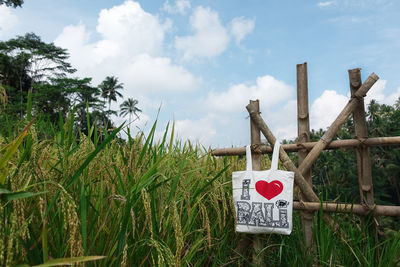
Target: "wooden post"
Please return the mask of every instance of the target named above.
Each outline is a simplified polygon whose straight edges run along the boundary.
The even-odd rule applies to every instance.
[[[297,103],[298,139],[297,143],[301,145],[303,143],[310,141],[310,128],[309,117],[308,94],[308,87],[307,66],[307,62],[302,64],[297,64]],[[304,237],[304,242],[306,247],[310,248],[312,244],[313,220],[314,212],[304,211],[301,213],[302,221],[302,225]],[[298,166],[302,163],[308,154],[307,150],[304,148],[298,151]],[[312,178],[311,169],[302,174],[303,175],[308,184],[312,187]],[[301,200],[305,200],[305,197],[301,192],[300,197]]]
[[[372,173],[369,147],[361,143],[361,146],[357,147],[356,152],[357,163],[359,184],[360,192],[361,204],[373,209],[374,203],[374,198],[372,177]],[[353,118],[356,138],[360,140],[364,140],[368,138],[368,132],[366,120],[365,116],[364,100],[360,98],[357,108],[353,112]],[[353,96],[361,86],[361,73],[359,68],[348,71],[349,75],[351,95]]]
[[[258,171],[262,170],[261,169],[261,153],[259,153],[254,148],[260,145],[261,145],[261,139],[260,130],[256,124],[255,124],[251,118],[250,119],[250,133],[251,137],[252,157],[252,166],[253,170]],[[255,107],[257,112],[259,112],[259,100],[250,100],[250,104],[253,104]]]
[[[343,124],[347,119],[351,113],[355,110],[358,105],[359,101],[365,96],[368,91],[375,83],[379,78],[376,74],[372,73],[356,92],[354,94],[349,101],[342,111],[328,129],[318,142],[309,153],[302,163],[299,167],[299,172],[304,173],[309,170],[322,151],[332,140],[332,139]]]
[[[261,139],[260,130],[256,124],[255,124],[250,117],[250,133],[251,137],[252,157],[252,167],[254,171],[261,171],[261,153],[257,153],[255,148],[261,144]],[[259,235],[255,235],[253,239],[253,266],[264,266],[261,255],[258,255],[263,248],[263,244],[262,240]],[[255,109],[259,114],[259,100],[250,100],[250,104],[254,105]]]

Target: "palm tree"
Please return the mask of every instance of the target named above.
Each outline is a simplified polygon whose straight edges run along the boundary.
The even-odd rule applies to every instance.
[[[111,101],[117,101],[117,97],[123,97],[121,93],[118,92],[119,89],[123,89],[123,83],[119,83],[117,78],[113,76],[107,76],[103,82],[98,87],[102,90],[101,95],[104,99],[108,99],[109,105],[109,110],[110,112]]]
[[[133,113],[139,120],[137,113],[138,112],[142,112],[142,110],[138,108],[137,109],[138,101],[138,100],[130,98],[127,99],[129,100],[125,100],[120,106],[121,109],[120,116],[124,116],[124,117],[129,114],[129,124],[131,121],[131,117]]]

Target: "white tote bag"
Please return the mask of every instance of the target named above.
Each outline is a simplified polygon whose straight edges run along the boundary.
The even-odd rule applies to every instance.
[[[232,172],[232,177],[233,199],[236,212],[236,231],[246,233],[276,233],[289,235],[292,230],[293,189],[294,173],[286,171],[278,170],[279,149],[280,145],[278,141],[276,141],[274,148],[270,170],[262,171],[252,171],[252,163],[250,146],[246,146],[246,151],[247,171]]]

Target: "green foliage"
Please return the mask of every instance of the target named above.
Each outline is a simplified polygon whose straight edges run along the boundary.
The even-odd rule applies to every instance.
[[[25,71],[34,82],[39,82],[51,77],[65,77],[65,73],[73,73],[75,71],[67,61],[69,56],[66,50],[56,46],[52,43],[46,43],[41,40],[41,38],[33,33],[28,33],[23,36],[19,36],[8,41],[0,43],[0,51],[7,56],[13,58],[10,60],[20,64],[14,64],[19,70],[19,75],[23,74]]]
[[[8,97],[10,102],[8,106],[7,113],[12,115],[19,114],[21,119],[24,114],[24,105],[28,91],[34,92],[36,87],[40,87],[41,91],[47,93],[53,92],[54,86],[50,88],[49,80],[53,78],[61,78],[75,71],[67,61],[69,56],[66,50],[58,47],[51,43],[44,43],[41,38],[33,33],[28,33],[23,36],[19,36],[4,42],[0,42],[0,73],[2,78],[2,82],[6,88]],[[50,102],[57,97],[57,90],[54,90],[54,93],[49,94],[49,99],[44,100],[44,102]],[[49,112],[49,108],[44,103],[44,106]],[[56,108],[56,105],[51,106]]]
[[[6,145],[0,149],[1,156],[0,159],[0,184],[4,185],[7,176],[10,172],[9,163],[14,154],[16,153],[18,148],[28,133],[29,130],[33,123],[33,121],[31,121],[17,137],[16,139],[9,144]]]
[[[117,97],[123,97],[121,93],[117,91],[124,88],[123,87],[123,83],[119,83],[118,78],[117,78],[113,76],[107,76],[103,82],[98,86],[101,90],[101,95],[104,99],[108,99],[109,105],[110,106],[112,101],[117,101]]]
[[[120,106],[121,112],[120,111],[120,116],[124,116],[129,115],[129,122],[131,122],[131,117],[133,113],[137,118],[137,119],[139,118],[137,114],[138,112],[142,112],[142,110],[137,107],[138,103],[139,103],[138,100],[130,98],[129,98],[123,102]]]
[[[60,119],[61,129],[53,139],[39,140],[33,131],[30,160],[21,162],[19,172],[13,172],[8,185],[16,192],[29,186],[30,197],[13,199],[2,216],[10,218],[2,227],[13,249],[13,254],[5,253],[5,260],[10,264],[27,264],[34,265],[72,262],[88,255],[102,255],[106,257],[88,266],[193,265],[203,266],[242,265],[251,265],[251,259],[247,254],[234,258],[234,251],[241,237],[234,230],[234,217],[235,209],[232,203],[231,172],[245,168],[245,159],[237,157],[215,158],[197,146],[189,143],[173,142],[173,137],[167,138],[169,124],[161,141],[154,143],[155,123],[147,137],[142,133],[134,137],[129,135],[127,143],[116,139],[118,128],[102,142],[81,134],[77,139],[72,133],[73,114],[64,122]],[[399,233],[376,241],[374,236],[370,233],[371,221],[366,220],[362,222],[354,215],[341,215],[335,218],[350,238],[345,243],[324,223],[321,215],[315,217],[315,237],[317,249],[309,252],[301,245],[303,240],[299,215],[294,215],[294,229],[291,236],[261,235],[265,247],[259,256],[271,266],[310,266],[314,264],[324,266],[353,265],[376,266],[381,262],[394,266],[399,259]],[[23,153],[19,153],[11,161],[19,163]],[[269,160],[263,157],[263,165],[269,164]],[[88,127],[94,129],[90,123]]]
[[[356,156],[354,150],[332,150],[328,151],[324,151],[313,166],[313,182],[320,192],[327,194],[327,199],[332,200],[348,201],[356,203],[360,202],[358,180]],[[400,182],[397,178],[400,174],[399,161],[400,163],[400,154],[397,146],[389,147],[371,147],[370,151],[372,166],[375,200],[379,204],[400,205]],[[372,100],[368,106],[367,117],[367,126],[369,130],[369,137],[400,136],[400,110],[397,106],[380,105],[376,101]],[[336,139],[348,139],[355,138],[352,119],[349,119],[338,132]],[[311,132],[311,139],[316,142],[326,132],[322,130]]]
[[[24,2],[23,0],[0,0],[0,5],[6,4],[4,5],[8,6],[11,6],[15,8],[17,7],[21,7]]]

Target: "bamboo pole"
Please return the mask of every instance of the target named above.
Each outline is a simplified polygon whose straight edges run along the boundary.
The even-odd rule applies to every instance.
[[[357,139],[337,140],[331,141],[324,149],[349,149],[356,148],[362,145],[369,146],[367,147],[376,146],[383,146],[400,145],[400,136],[396,136],[392,137],[382,137],[362,139]],[[237,148],[219,148],[212,151],[212,156],[228,156],[245,155],[245,147],[239,147]],[[281,147],[287,152],[296,152],[304,148],[310,151],[318,142],[306,142],[308,143],[296,144],[282,144]],[[258,150],[263,154],[268,154],[273,152],[272,147],[263,144],[258,146]]]
[[[308,87],[307,66],[307,62],[302,64],[297,64],[296,68],[297,84],[297,111],[298,133],[298,144],[300,145],[306,142],[310,142],[310,128],[309,117],[308,94]],[[304,235],[304,242],[306,247],[310,248],[312,244],[313,222],[314,213],[306,210],[301,213],[302,224],[302,228]],[[307,156],[308,152],[305,148],[298,150],[298,164],[300,165]],[[312,187],[312,178],[311,169],[306,171],[303,175],[308,184]],[[300,192],[300,199],[305,201],[305,196]]]
[[[356,148],[356,153],[358,172],[359,185],[360,193],[361,203],[367,205],[367,207],[373,207],[374,203],[374,198],[372,176],[372,172],[369,146],[362,145]],[[364,99],[360,99],[358,104],[356,108],[353,112],[353,117],[355,132],[356,137],[362,139],[368,138],[368,133],[367,124],[365,116]],[[350,87],[351,95],[354,95],[361,86],[361,73],[359,68],[348,71],[349,75]]]
[[[259,255],[263,248],[263,244],[262,240],[259,235],[253,236],[253,253],[252,258],[254,266],[265,266],[262,260],[262,255]],[[260,130],[251,118],[250,121],[250,129],[251,143],[252,147],[261,144],[261,139]],[[255,171],[261,171],[261,154],[256,152],[255,150],[252,150],[252,169]],[[250,104],[254,106],[257,112],[259,112],[259,100],[250,100]]]
[[[253,121],[254,120],[250,119],[250,130],[251,142],[251,146],[254,147],[260,144],[261,144],[261,139],[260,130],[257,126]],[[252,166],[253,170],[258,171],[262,170],[261,169],[261,154],[257,151],[253,149],[251,154],[252,156]],[[259,100],[250,100],[250,104],[254,105],[256,109],[257,112],[259,112]]]
[[[299,172],[304,173],[309,170],[324,148],[330,143],[337,132],[350,115],[357,107],[360,100],[365,96],[368,91],[379,78],[376,74],[372,73],[351,98],[348,103],[329,128],[309,153],[302,163],[299,167]]]
[[[325,203],[307,202],[302,202],[294,201],[293,206],[294,210],[301,210],[316,211],[321,209],[321,207],[323,211],[329,212],[352,213],[358,215],[368,215],[370,212],[376,216],[400,216],[400,206],[391,206],[375,205],[373,209],[370,209],[362,205],[358,204],[335,203],[323,202]]]

